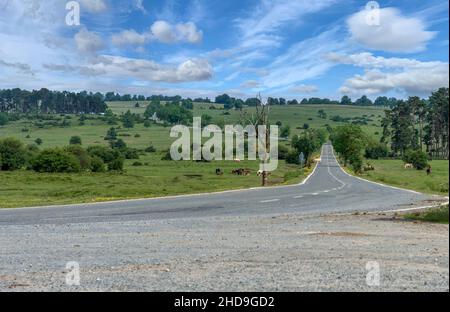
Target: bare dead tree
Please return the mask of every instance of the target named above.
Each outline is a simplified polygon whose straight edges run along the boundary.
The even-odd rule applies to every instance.
[[[258,139],[260,136],[259,126],[266,126],[265,134],[260,134],[265,136],[265,157],[261,161],[265,163],[268,161],[267,156],[270,152],[270,130],[269,124],[270,106],[268,102],[264,103],[260,92],[256,97],[257,100],[254,113],[249,114],[246,110],[241,116],[241,123],[254,126],[256,130],[256,135]],[[262,179],[262,186],[267,186],[268,178],[268,171],[263,171],[261,175]],[[259,144],[259,139],[258,140],[258,146]],[[259,152],[259,146],[258,147]]]

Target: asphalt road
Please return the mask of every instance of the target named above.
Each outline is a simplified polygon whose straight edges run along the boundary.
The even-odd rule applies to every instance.
[[[308,214],[323,214],[339,212],[363,212],[392,210],[424,205],[431,200],[430,196],[404,190],[397,189],[361,180],[346,174],[339,166],[330,145],[324,145],[322,152],[321,162],[307,181],[300,185],[269,188],[234,191],[202,195],[194,195],[154,199],[149,199],[102,203],[32,208],[10,209],[0,209],[0,225],[66,224],[100,222],[130,221],[225,216],[246,216],[285,213]]]

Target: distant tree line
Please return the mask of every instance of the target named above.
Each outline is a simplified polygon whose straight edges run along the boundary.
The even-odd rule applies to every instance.
[[[52,113],[63,114],[78,114],[103,113],[108,108],[101,93],[89,93],[85,91],[77,93],[64,91],[53,91],[43,88],[39,90],[28,91],[16,88],[14,89],[8,89],[0,90],[0,112],[7,113],[44,113],[48,114]]]

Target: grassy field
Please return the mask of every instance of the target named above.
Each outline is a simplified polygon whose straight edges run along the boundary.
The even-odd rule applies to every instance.
[[[124,173],[41,174],[24,170],[13,172],[0,172],[0,207],[12,207],[89,202],[195,193],[252,187],[260,185],[260,181],[255,172],[249,177],[236,177],[231,174],[231,170],[242,167],[257,170],[259,163],[247,161],[240,164],[224,162],[199,163],[188,161],[183,162],[161,161],[163,151],[169,148],[173,140],[169,137],[170,127],[153,124],[149,129],[140,124],[136,124],[133,129],[118,129],[119,135],[131,148],[144,149],[151,145],[157,148],[158,153],[142,155],[140,161],[144,166],[134,167],[131,160],[126,162]],[[271,107],[271,124],[281,120],[283,125],[291,125],[291,135],[300,133],[305,122],[312,128],[321,128],[327,125],[335,127],[344,123],[330,121],[330,117],[338,115],[344,118],[366,117],[372,120],[361,128],[376,138],[381,134],[380,120],[384,113],[380,108],[327,105],[306,105],[304,106]],[[42,148],[68,145],[71,136],[81,136],[84,147],[95,145],[107,145],[104,136],[111,126],[98,119],[87,119],[84,125],[79,125],[79,116],[71,116],[69,127],[46,126],[42,128],[37,127],[33,121],[21,119],[0,128],[0,137],[16,137],[26,144],[32,144],[38,137],[43,140]],[[433,162],[434,171],[432,177],[426,177],[425,172],[405,171],[399,161],[375,161],[376,171],[367,174],[366,178],[429,193],[445,194],[448,190],[448,162]],[[193,116],[209,115],[213,117],[213,122],[221,124],[236,124],[244,113],[237,111],[224,112],[222,105],[212,104],[195,104]],[[301,182],[303,178],[297,167],[280,162],[279,168],[270,178],[270,184],[275,185]],[[107,104],[117,115],[129,110],[142,115],[148,102],[140,102],[140,107],[136,108],[134,102],[113,102]],[[328,119],[320,119],[317,112],[322,109],[327,113]],[[215,168],[222,168],[225,172],[224,176],[215,176]]]
[[[425,171],[420,171],[413,169],[404,169],[404,163],[400,160],[370,160],[369,162],[374,165],[376,171],[370,171],[362,174],[362,177],[370,180],[417,191],[425,193],[445,195],[448,196],[449,190],[449,161],[439,160],[435,160],[430,163],[433,169],[432,175],[428,176]]]
[[[410,214],[406,214],[404,217],[405,219],[410,220],[426,222],[445,224],[449,224],[449,205],[430,210]]]
[[[191,161],[183,161],[177,162],[161,160],[161,153],[143,155],[139,161],[144,165],[137,167],[132,166],[133,160],[127,160],[124,173],[44,174],[23,170],[11,172],[0,172],[1,187],[0,192],[0,207],[6,208],[11,207],[36,206],[55,204],[83,203],[125,199],[159,197],[163,196],[247,188],[260,185],[260,179],[255,173],[258,169],[258,164],[254,161],[245,161],[238,165],[232,162],[216,161],[209,163],[198,163]],[[310,171],[306,170],[302,176],[298,166],[287,165],[282,162],[277,170],[270,178],[270,184],[274,185],[294,183],[300,182]],[[237,166],[253,169],[254,173],[249,176],[234,176],[231,172]],[[224,176],[218,176],[214,173],[216,168],[221,168],[224,172]]]

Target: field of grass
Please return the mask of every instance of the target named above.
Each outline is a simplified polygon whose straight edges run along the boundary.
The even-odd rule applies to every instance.
[[[448,205],[442,207],[422,212],[419,212],[405,215],[404,218],[408,220],[412,220],[425,222],[438,223],[445,224],[449,224],[449,206]]]
[[[139,167],[131,166],[136,160],[127,160],[124,173],[91,173],[69,174],[49,174],[23,170],[11,172],[0,172],[0,204],[1,208],[77,203],[85,203],[125,199],[158,197],[170,195],[188,194],[246,188],[260,186],[260,179],[256,174],[258,163],[254,161],[244,161],[239,164],[223,161],[216,161],[209,163],[199,163],[191,161],[162,161],[159,153],[143,155],[139,161],[144,165]],[[269,183],[273,185],[298,183],[311,171],[305,170],[302,176],[298,166],[287,165],[281,161],[279,168],[270,178]],[[230,172],[237,167],[243,167],[253,169],[253,174],[249,176],[235,176]],[[224,176],[218,176],[214,173],[216,168],[221,168],[224,172]]]
[[[206,163],[161,161],[163,151],[168,149],[174,139],[169,137],[170,127],[153,124],[149,129],[140,124],[136,124],[133,129],[118,129],[119,137],[123,139],[129,147],[143,149],[151,145],[157,148],[158,153],[142,155],[139,161],[145,165],[139,167],[132,166],[133,161],[126,161],[125,173],[40,174],[24,170],[13,172],[0,172],[0,207],[12,207],[89,202],[195,193],[252,187],[260,185],[260,181],[255,172],[249,177],[237,177],[230,174],[233,169],[244,167],[257,171],[258,163],[248,161],[238,164],[231,162],[217,162]],[[32,144],[38,137],[43,140],[42,148],[68,145],[71,136],[81,136],[84,147],[95,145],[107,145],[104,136],[111,126],[98,119],[86,119],[83,126],[79,125],[79,116],[71,116],[69,127],[46,126],[42,128],[35,126],[33,121],[21,119],[0,128],[0,137],[16,137],[26,144]],[[333,127],[343,124],[329,120],[331,116],[338,115],[345,118],[366,117],[374,120],[362,128],[376,138],[381,131],[380,122],[384,109],[374,108],[327,105],[306,105],[304,106],[271,107],[271,124],[280,121],[285,125],[291,125],[292,135],[301,132],[302,125],[306,123],[312,128],[322,128],[327,124]],[[448,163],[434,166],[433,178],[426,178],[425,182],[417,180],[418,172],[401,172],[401,163],[379,161],[374,164],[378,170],[367,177],[387,183],[434,193],[448,187]],[[194,116],[209,115],[219,124],[236,124],[240,119],[243,112],[235,111],[225,112],[222,105],[197,103],[194,107]],[[281,162],[279,168],[270,178],[270,184],[283,184],[300,182],[302,178],[297,166],[291,166]],[[134,102],[113,102],[107,104],[117,115],[129,110],[142,115],[148,102],[140,102],[140,107],[136,108]],[[327,113],[328,119],[320,119],[317,112],[322,109]],[[215,168],[223,168],[225,176],[215,176]],[[411,175],[401,176],[402,173]],[[396,171],[391,168],[398,167]]]
[[[435,160],[430,162],[433,169],[431,176],[427,176],[426,171],[420,171],[413,169],[404,169],[404,163],[400,160],[370,160],[369,162],[374,165],[376,171],[370,171],[362,174],[362,177],[370,180],[408,189],[430,194],[437,194],[449,196],[449,161],[441,160]]]

